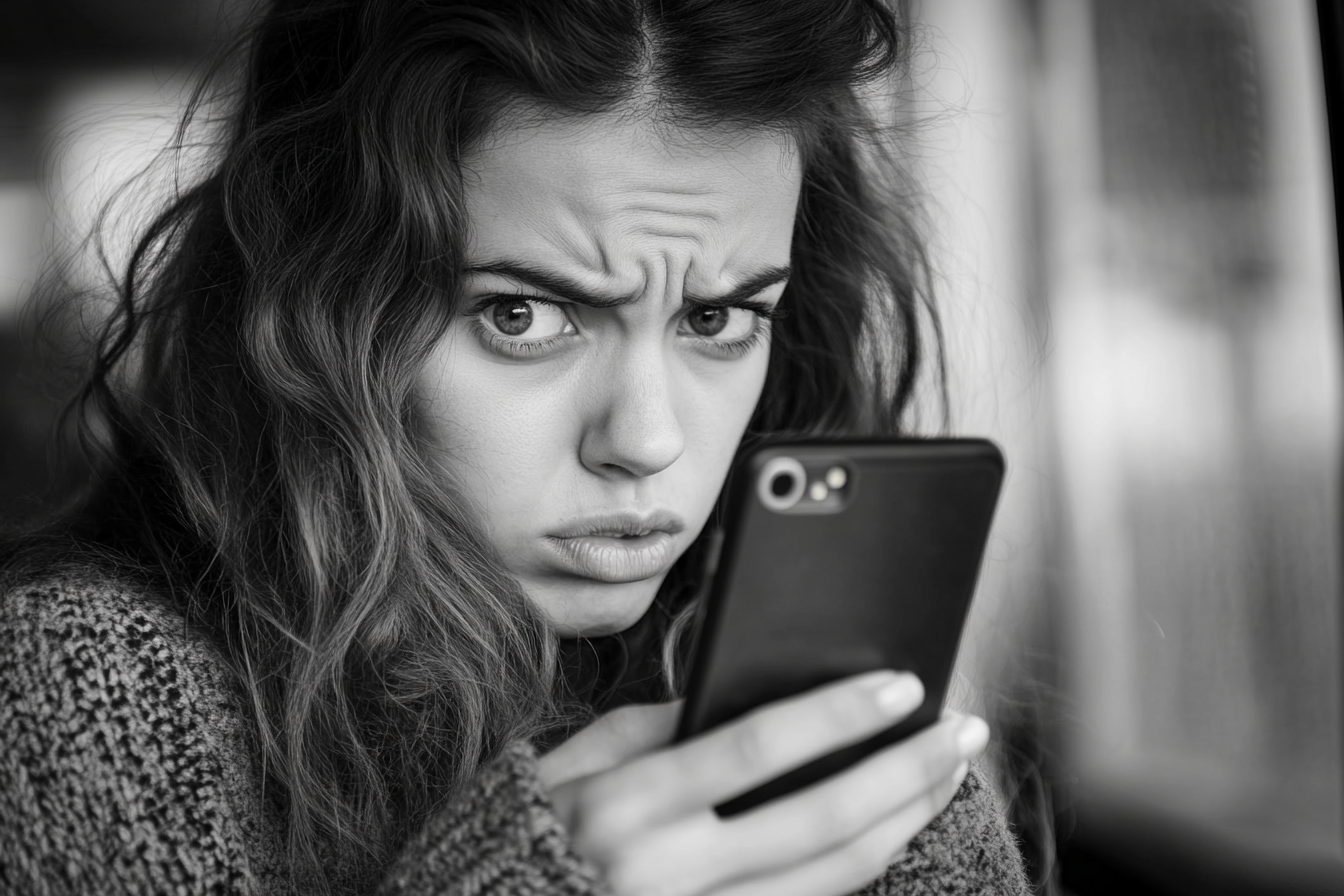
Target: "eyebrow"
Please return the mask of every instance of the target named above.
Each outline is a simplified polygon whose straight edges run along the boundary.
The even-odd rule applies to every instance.
[[[607,308],[631,304],[638,300],[636,296],[595,293],[573,280],[552,272],[536,269],[520,263],[508,261],[498,261],[464,268],[464,274],[493,274],[509,278],[555,296],[566,301],[598,308]],[[726,293],[715,296],[702,296],[686,293],[682,296],[687,303],[706,306],[730,306],[746,301],[768,288],[788,280],[793,270],[788,265],[767,267],[749,277]]]

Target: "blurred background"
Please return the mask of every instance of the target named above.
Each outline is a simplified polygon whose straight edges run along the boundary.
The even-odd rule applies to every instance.
[[[920,29],[916,60],[901,110],[909,156],[927,184],[951,373],[953,431],[993,437],[1005,448],[1011,470],[962,656],[966,701],[988,713],[999,735],[1001,776],[1035,873],[1063,893],[1344,893],[1344,744],[1341,740],[1341,306],[1316,4],[1296,0],[909,0]],[[240,21],[247,0],[10,0],[0,5],[0,517],[10,521],[39,509],[80,473],[51,460],[43,446],[66,392],[59,353],[33,339],[31,291],[45,265],[64,263],[73,289],[96,289],[102,273],[86,241],[102,210],[109,261],[121,264],[130,237],[172,185],[173,168],[156,168],[130,192],[117,189],[153,162],[207,53]],[[98,319],[98,302],[67,323],[72,333]]]

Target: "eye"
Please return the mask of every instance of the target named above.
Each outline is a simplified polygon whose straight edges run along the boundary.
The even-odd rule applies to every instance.
[[[480,312],[480,318],[487,328],[513,340],[524,341],[540,341],[574,331],[573,326],[564,312],[558,305],[538,299],[520,298],[505,298],[491,304]]]
[[[697,336],[729,342],[733,342],[749,337],[759,325],[758,313],[741,307],[707,306],[698,306],[691,309],[686,316],[685,322],[690,331]]]

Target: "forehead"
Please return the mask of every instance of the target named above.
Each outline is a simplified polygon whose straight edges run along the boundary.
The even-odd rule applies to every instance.
[[[619,275],[621,266],[640,265],[639,253],[684,254],[688,266],[707,268],[711,278],[731,274],[735,264],[786,263],[801,179],[800,160],[791,139],[782,132],[686,129],[652,123],[645,117],[613,113],[503,125],[463,165],[473,261],[502,253],[534,260],[581,265],[599,273]]]

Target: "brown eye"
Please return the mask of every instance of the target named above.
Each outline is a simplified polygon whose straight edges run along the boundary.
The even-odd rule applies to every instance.
[[[702,336],[717,336],[728,326],[730,309],[721,307],[702,307],[694,310],[687,316],[687,322],[691,330],[696,334]]]
[[[513,336],[521,336],[531,327],[533,320],[533,311],[529,302],[525,301],[510,301],[499,303],[493,306],[493,322],[502,334]]]

